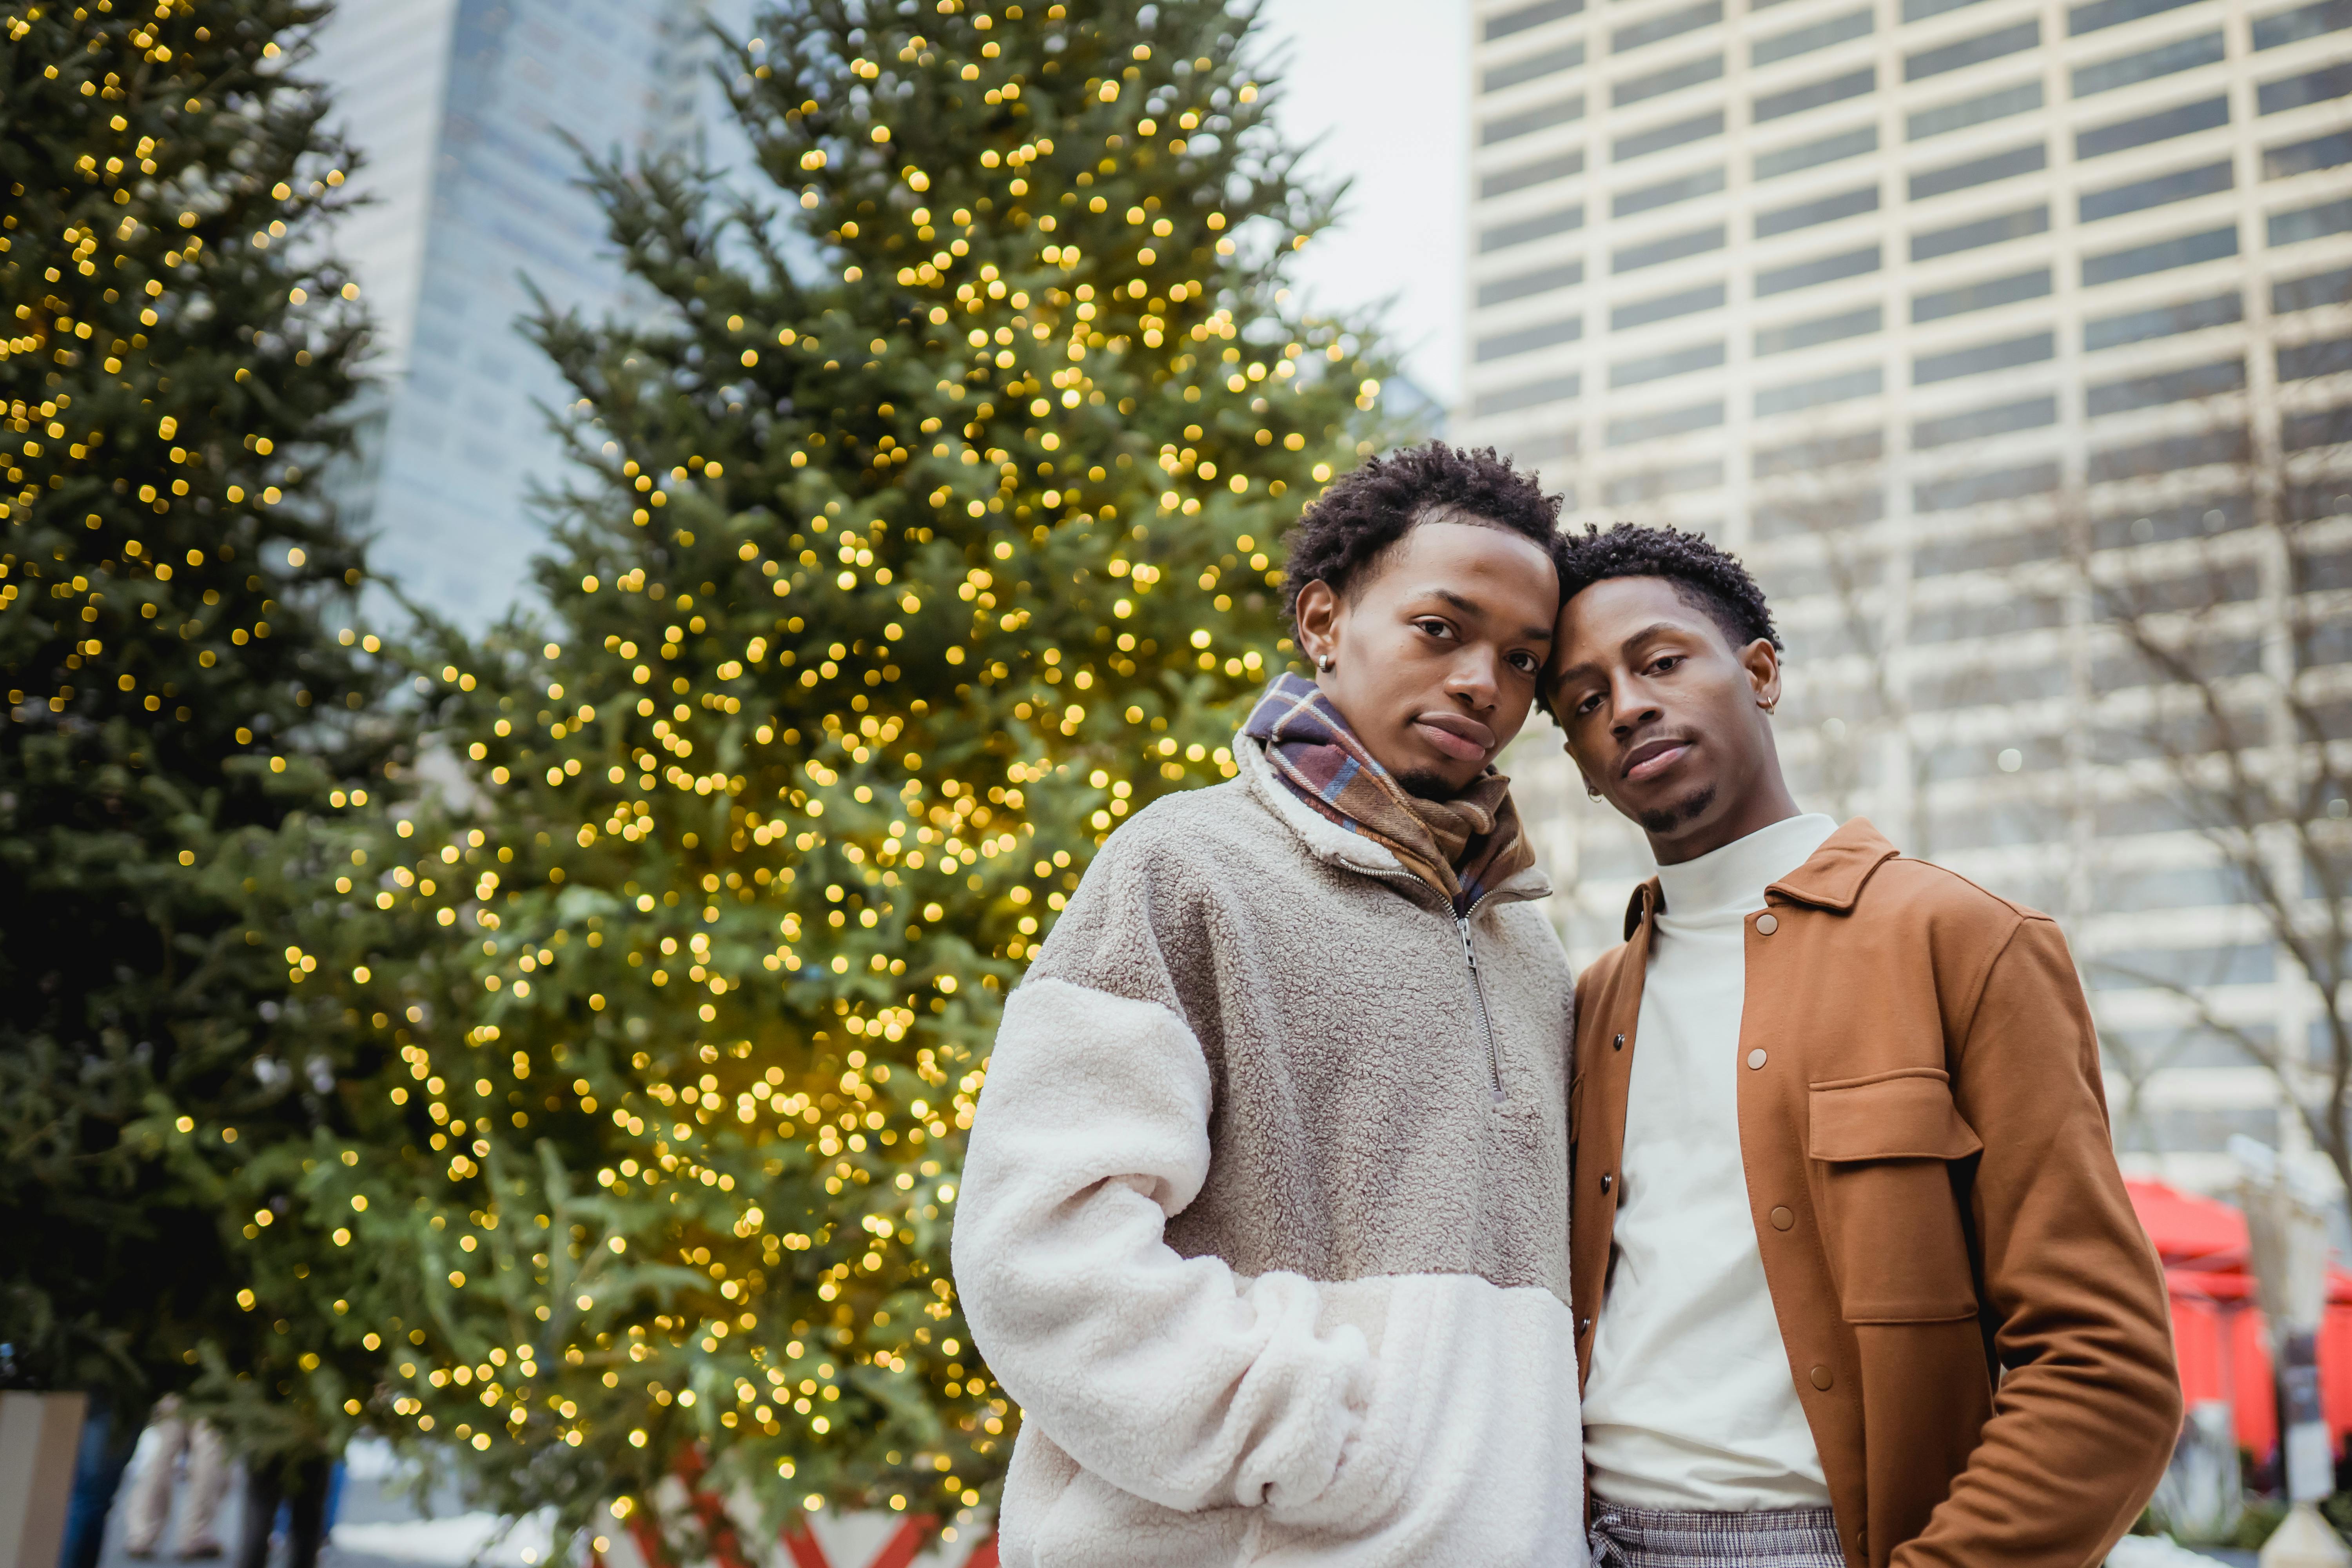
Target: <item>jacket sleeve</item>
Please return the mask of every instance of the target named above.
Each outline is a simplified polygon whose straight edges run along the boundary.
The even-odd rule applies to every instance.
[[[1988,1563],[2097,1563],[2138,1516],[2164,1470],[2179,1431],[2181,1402],[2161,1269],[2131,1206],[2113,1154],[2094,1027],[2065,943],[2053,921],[2037,916],[2021,921],[1992,963],[1962,1043],[1950,1056],[1956,1102],[1984,1144],[1971,1197],[1986,1309],[2002,1373],[1980,1440],[1924,1532],[1892,1553],[1893,1568],[1970,1568]]]
[[[1244,1282],[1220,1259],[1181,1257],[1163,1241],[1164,1222],[1192,1202],[1208,1176],[1211,1077],[1199,1041],[1170,1008],[1061,980],[1031,978],[1009,998],[969,1142],[952,1249],[957,1287],[976,1344],[1024,1416],[1085,1468],[1120,1489],[1173,1509],[1265,1504],[1279,1513],[1327,1494],[1370,1399],[1377,1362],[1363,1334],[1351,1325],[1318,1326],[1318,1289],[1300,1276],[1275,1272]]]

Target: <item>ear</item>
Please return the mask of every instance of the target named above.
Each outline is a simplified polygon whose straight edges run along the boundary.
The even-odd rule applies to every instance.
[[[1767,710],[1777,706],[1781,695],[1781,674],[1779,652],[1768,639],[1757,638],[1738,652],[1738,658],[1748,674],[1756,702]]]
[[[1303,585],[1296,601],[1295,618],[1300,652],[1318,669],[1326,658],[1337,658],[1339,630],[1345,616],[1344,604],[1328,583],[1318,578]]]

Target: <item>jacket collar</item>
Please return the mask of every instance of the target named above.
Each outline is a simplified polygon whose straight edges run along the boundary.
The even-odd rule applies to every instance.
[[[1236,734],[1233,749],[1240,777],[1256,800],[1298,836],[1307,850],[1320,860],[1362,874],[1389,879],[1402,879],[1423,885],[1385,846],[1349,830],[1312,809],[1282,782],[1265,755],[1264,742]],[[1485,900],[1498,903],[1544,898],[1554,890],[1541,869],[1532,866],[1489,891]]]
[[[1768,887],[1767,893],[1838,913],[1851,910],[1867,881],[1880,865],[1900,852],[1865,819],[1858,816],[1840,826],[1801,867]],[[1654,876],[1636,888],[1626,909],[1623,934],[1628,941],[1654,917],[1661,900],[1659,882]]]

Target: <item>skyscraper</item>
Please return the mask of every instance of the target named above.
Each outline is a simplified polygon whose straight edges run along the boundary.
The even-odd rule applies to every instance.
[[[2210,625],[2208,691],[2260,675],[2307,693],[2352,693],[2347,638],[2288,637],[2295,615],[2352,618],[2328,574],[2287,571],[2273,524],[2292,511],[2305,544],[2351,536],[2352,490],[2339,447],[2352,426],[2352,15],[2347,0],[1483,0],[1475,15],[1466,438],[1520,453],[1571,494],[1570,516],[1694,526],[1744,555],[1774,596],[1790,643],[1793,691],[1779,732],[1801,798],[1824,809],[1866,812],[1900,844],[2064,918],[2093,984],[2114,1083],[2130,1078],[2126,1136],[2191,1175],[2233,1131],[2297,1144],[2304,1131],[2249,1047],[2296,1063],[2321,1039],[2321,1009],[2145,737],[2181,693],[2116,630],[2116,584]],[[1614,941],[1627,890],[1648,864],[1634,837],[1586,803],[1567,763],[1530,758],[1527,808],[1578,883],[1569,934],[1580,959]],[[2290,758],[2296,736],[2275,691],[2246,721]],[[2352,706],[2313,695],[2336,733],[2352,736]]]
[[[377,324],[376,388],[362,426],[362,453],[340,487],[360,526],[376,536],[371,562],[422,603],[467,622],[483,623],[528,589],[527,563],[542,530],[529,503],[533,489],[560,481],[562,457],[538,405],[562,405],[568,392],[515,322],[533,308],[530,289],[593,316],[629,309],[629,295],[595,204],[579,186],[581,153],[645,154],[689,145],[710,104],[701,7],[688,0],[373,0],[340,6],[321,31],[311,69],[336,95],[332,117],[363,157],[355,187],[370,200],[342,225],[336,244],[354,267]]]

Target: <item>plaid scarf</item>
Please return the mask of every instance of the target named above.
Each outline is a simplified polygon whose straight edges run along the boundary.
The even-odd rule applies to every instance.
[[[1280,779],[1298,796],[1327,818],[1390,849],[1409,870],[1448,900],[1458,917],[1466,913],[1485,893],[1533,865],[1533,852],[1521,830],[1506,777],[1490,768],[1451,801],[1431,801],[1412,795],[1374,759],[1316,684],[1286,672],[1271,683],[1242,729],[1245,737],[1261,742]]]

